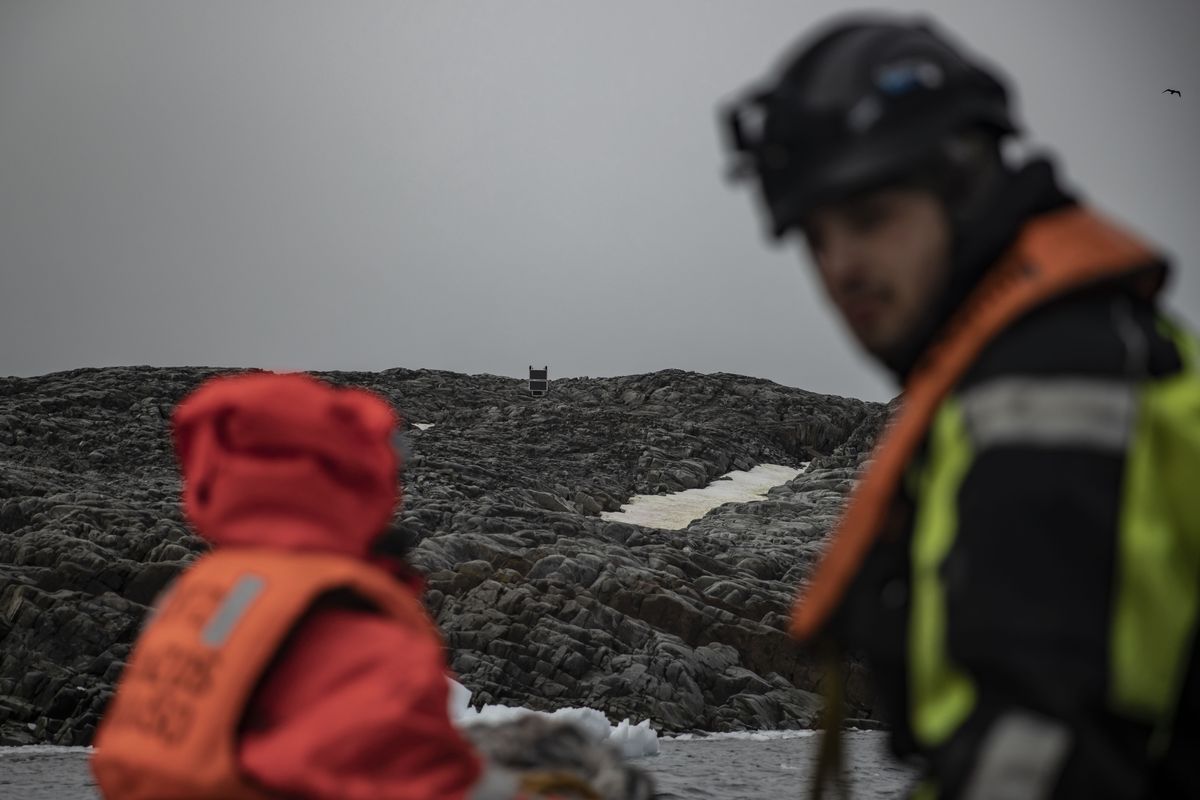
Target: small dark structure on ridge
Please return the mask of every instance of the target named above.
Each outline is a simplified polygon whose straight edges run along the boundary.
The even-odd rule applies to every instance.
[[[533,368],[530,364],[529,369],[529,391],[530,395],[536,397],[545,395],[548,388],[548,365],[539,370]]]

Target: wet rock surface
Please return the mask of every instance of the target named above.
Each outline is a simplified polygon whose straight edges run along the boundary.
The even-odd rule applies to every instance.
[[[819,712],[819,669],[783,633],[791,600],[818,553],[888,412],[884,405],[802,391],[745,376],[668,371],[615,378],[554,380],[547,396],[531,398],[518,378],[396,368],[381,372],[315,372],[332,383],[370,388],[391,400],[406,420],[413,453],[406,475],[406,497],[394,523],[417,543],[409,557],[429,578],[426,602],[445,634],[451,665],[480,702],[548,709],[569,705],[597,707],[614,720],[649,718],[661,732],[808,727]],[[241,370],[132,367],[78,370],[31,378],[0,378],[0,744],[87,744],[150,603],[171,578],[207,547],[183,522],[167,424],[174,405],[207,377]],[[725,504],[682,530],[660,530],[600,519],[637,494],[663,494],[702,486],[726,472],[769,462],[798,467],[808,461],[807,470],[757,504]],[[871,701],[858,669],[851,669],[850,717],[872,717]]]

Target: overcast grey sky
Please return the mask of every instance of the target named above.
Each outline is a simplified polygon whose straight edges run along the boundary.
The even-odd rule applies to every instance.
[[[628,375],[668,368],[741,373],[815,391],[882,400],[896,393],[885,374],[860,356],[823,300],[799,252],[766,245],[750,192],[725,184],[715,105],[765,73],[804,30],[845,4],[791,0],[394,0],[390,2],[265,0],[0,0],[0,375],[34,375],[71,368],[130,364],[256,366],[275,370],[429,368],[523,376],[529,364],[550,366],[551,377]],[[1007,72],[1015,84],[1018,113],[1038,144],[1054,150],[1067,186],[1165,248],[1178,262],[1168,306],[1200,326],[1200,160],[1200,3],[1195,0],[959,0],[872,6],[933,12],[951,33]]]

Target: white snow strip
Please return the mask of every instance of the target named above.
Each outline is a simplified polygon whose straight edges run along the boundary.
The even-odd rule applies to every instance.
[[[413,423],[413,426],[419,429],[424,430],[433,427],[436,423]]]
[[[596,709],[572,707],[556,709],[553,713],[500,705],[484,705],[480,710],[470,706],[471,691],[453,679],[448,679],[450,683],[450,714],[455,723],[460,726],[481,723],[487,724],[505,722],[529,714],[538,714],[552,719],[574,723],[595,741],[607,741],[619,750],[623,758],[633,758],[659,754],[658,735],[651,727],[648,719],[636,724],[626,719],[613,726],[604,713]]]
[[[703,488],[690,489],[667,495],[637,495],[619,511],[601,513],[602,519],[662,529],[681,530],[713,509],[729,502],[745,503],[763,500],[770,489],[789,482],[804,470],[775,464],[761,464],[748,471],[732,471],[713,481]]]

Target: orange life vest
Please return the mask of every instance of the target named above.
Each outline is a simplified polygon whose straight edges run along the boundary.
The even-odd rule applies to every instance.
[[[335,555],[231,547],[206,554],[180,576],[157,605],[157,609],[136,644],[97,733],[91,767],[104,797],[114,800],[260,800],[271,796],[240,774],[238,763],[238,728],[254,690],[289,633],[321,594],[347,588],[402,624],[427,628],[431,636],[439,636],[416,596],[382,570],[352,558]]]
[[[856,487],[828,547],[807,588],[795,602],[790,628],[791,635],[803,641],[813,638],[836,609],[881,529],[903,473],[927,430],[939,406],[984,347],[1019,317],[1054,298],[1112,280],[1129,276],[1139,293],[1152,297],[1161,287],[1164,277],[1162,269],[1152,269],[1140,276],[1136,274],[1158,260],[1156,255],[1144,242],[1088,209],[1075,206],[1035,218],[1025,225],[1018,237],[947,325],[943,334],[909,376],[900,409],[886,427],[872,455],[872,461]]]

